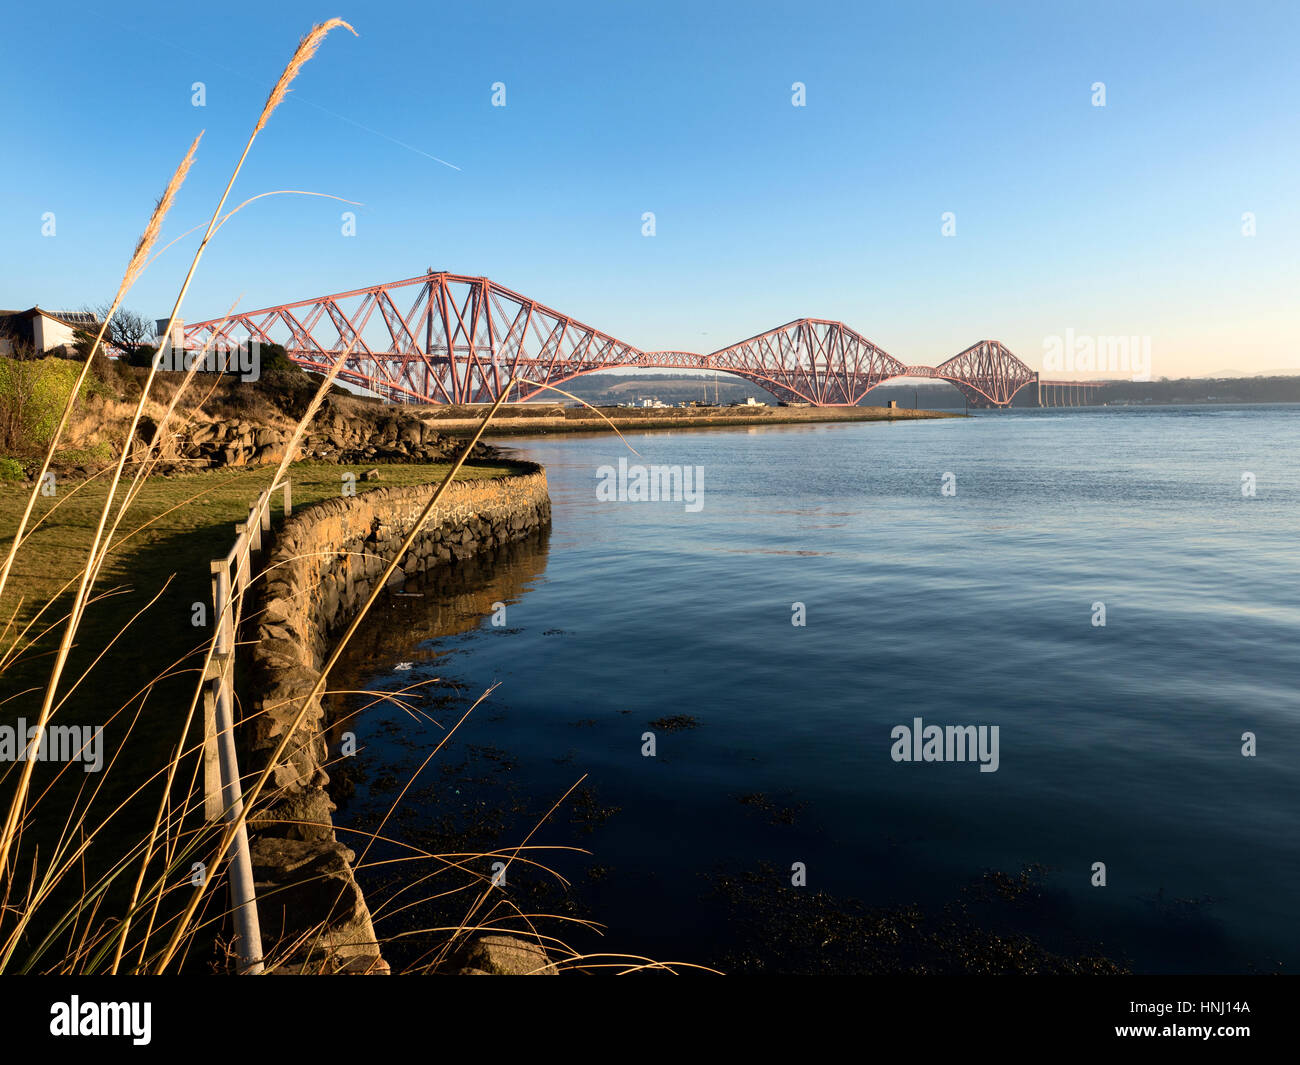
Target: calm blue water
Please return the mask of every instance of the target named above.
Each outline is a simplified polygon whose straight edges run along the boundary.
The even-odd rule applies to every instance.
[[[981,872],[1045,864],[1058,924],[1075,940],[1148,972],[1300,969],[1300,929],[1293,915],[1300,878],[1300,542],[1300,408],[1193,408],[987,412],[967,420],[651,433],[628,436],[639,457],[612,436],[521,439],[510,445],[547,466],[555,515],[549,542],[522,552],[424,618],[391,626],[354,669],[380,687],[437,677],[445,726],[490,685],[500,685],[462,727],[457,742],[509,751],[512,777],[544,809],[584,774],[597,806],[618,811],[583,833],[562,812],[534,840],[592,850],[588,867],[559,858],[592,916],[609,926],[608,947],[688,959],[728,937],[702,899],[706,874],[769,862],[781,871],[805,862],[809,887],[878,904],[939,905]],[[919,717],[936,725],[999,725],[1000,769],[982,774],[974,764],[910,764],[891,761],[891,729]],[[597,467],[628,462],[703,467],[703,505],[596,501]],[[400,711],[378,708],[359,727],[371,765],[423,753],[443,734]],[[691,714],[698,727],[657,733],[657,758],[641,755],[651,720]],[[780,824],[738,799],[758,793],[798,814]],[[433,817],[441,795],[435,781],[405,823]],[[1244,731],[1256,733],[1258,756],[1242,757]],[[1093,862],[1106,863],[1107,886],[1091,886]],[[506,603],[506,626],[491,625],[491,603]],[[806,606],[806,627],[791,625],[793,603]],[[1256,496],[1243,497],[1242,473],[1255,474]],[[956,495],[940,494],[945,473],[955,474]],[[1105,603],[1106,626],[1092,625],[1096,602]]]

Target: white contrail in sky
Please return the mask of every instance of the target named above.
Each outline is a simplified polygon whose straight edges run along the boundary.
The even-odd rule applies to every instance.
[[[298,100],[330,116],[345,122],[458,172],[462,172],[462,168],[443,159],[348,117],[332,111],[311,101],[295,91],[287,97],[288,101]],[[175,49],[202,59],[206,62],[230,72],[250,82],[257,83],[261,80],[238,69],[215,60],[210,53],[194,51],[169,39],[161,37],[149,30],[137,28],[132,32],[138,32],[149,36]],[[115,20],[110,23],[115,28],[121,29],[121,22]]]

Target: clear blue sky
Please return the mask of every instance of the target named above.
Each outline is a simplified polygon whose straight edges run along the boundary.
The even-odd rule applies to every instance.
[[[640,347],[709,351],[802,315],[842,319],[906,362],[935,364],[985,336],[1000,339],[1036,367],[1049,334],[1150,335],[1155,375],[1300,366],[1300,4],[1282,3],[603,3],[381,4],[10,4],[0,51],[5,165],[0,170],[0,307],[75,307],[108,299],[165,179],[198,129],[207,129],[196,168],[164,230],[165,240],[206,219],[275,76],[308,26],[334,14],[352,20],[361,36],[331,35],[255,146],[232,202],[275,188],[311,189],[360,201],[355,238],[340,234],[342,204],[317,198],[269,198],[237,215],[209,250],[183,313],[190,320],[219,316],[236,297],[245,310],[406,277],[430,267],[488,276]],[[160,258],[127,301],[153,318],[167,312],[197,236]],[[491,84],[505,82],[507,107],[491,107]],[[792,82],[806,83],[807,107],[791,106]],[[206,107],[191,106],[192,82],[206,83]],[[55,212],[57,236],[41,237],[41,215]],[[641,236],[642,212],[656,213],[657,235]],[[1091,106],[1095,81],[1106,83],[1107,107]],[[941,236],[941,215],[956,214],[956,236]],[[1257,236],[1241,235],[1246,211],[1256,215]]]

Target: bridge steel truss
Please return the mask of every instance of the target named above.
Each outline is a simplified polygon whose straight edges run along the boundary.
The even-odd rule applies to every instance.
[[[338,377],[392,401],[457,404],[493,402],[512,378],[536,382],[516,389],[521,401],[583,374],[620,367],[671,368],[724,372],[745,378],[785,401],[822,406],[857,405],[871,389],[892,378],[906,376],[945,379],[960,389],[975,406],[1007,406],[1019,390],[1039,376],[998,341],[981,341],[937,367],[907,366],[840,321],[802,318],[709,354],[678,351],[643,351],[483,277],[431,272],[404,280],[185,325],[186,348],[235,343],[244,338],[283,345],[292,360],[313,372],[327,373],[344,350],[348,352]]]

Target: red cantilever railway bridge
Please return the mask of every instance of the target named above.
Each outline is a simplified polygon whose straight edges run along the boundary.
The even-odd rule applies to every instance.
[[[675,351],[643,351],[484,278],[433,271],[408,279],[183,326],[186,348],[235,343],[238,337],[282,345],[294,362],[315,372],[327,373],[342,352],[348,352],[338,377],[395,402],[456,403],[493,402],[512,377],[555,386],[580,375],[619,367],[670,368],[724,372],[749,380],[783,400],[822,406],[853,406],[881,382],[900,377],[927,377],[951,382],[977,407],[1006,407],[1025,385],[1051,385],[997,341],[983,340],[936,367],[907,366],[840,321],[803,318],[709,354]],[[530,384],[516,394],[525,401],[543,390]],[[1057,383],[1078,388],[1081,382]]]

